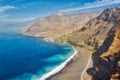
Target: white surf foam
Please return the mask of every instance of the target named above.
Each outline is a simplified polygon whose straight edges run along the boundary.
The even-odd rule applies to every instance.
[[[61,64],[59,64],[61,65],[57,67],[51,71],[41,77],[42,78],[36,79],[39,80],[45,80],[50,77],[61,71],[65,66],[66,68],[66,66],[74,57],[77,53],[77,51],[73,46],[74,52],[75,53],[66,60],[66,61]]]

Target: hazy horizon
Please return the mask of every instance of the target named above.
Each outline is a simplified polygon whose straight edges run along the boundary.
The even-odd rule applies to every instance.
[[[89,0],[91,1],[87,0],[57,0],[27,0],[0,0],[0,32],[3,31],[1,32],[7,31],[5,32],[13,30],[14,32],[17,28],[17,30],[25,26],[27,26],[26,23],[28,23],[32,21],[37,19],[38,18],[47,16],[55,12],[60,12],[71,13],[75,13],[86,12],[98,10],[104,10],[106,8],[111,7],[115,7],[119,5],[120,5],[120,0]],[[17,25],[18,23],[18,27]]]

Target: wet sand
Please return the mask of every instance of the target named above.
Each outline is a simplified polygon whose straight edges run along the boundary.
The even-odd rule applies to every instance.
[[[48,79],[49,80],[80,80],[81,76],[82,73],[87,64],[90,57],[89,53],[86,51],[77,47],[76,46],[76,51],[77,49],[78,53],[70,63],[61,71],[55,75]]]

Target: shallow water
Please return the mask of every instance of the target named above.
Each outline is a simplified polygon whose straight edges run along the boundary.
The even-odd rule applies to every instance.
[[[7,34],[1,34],[0,32],[0,80],[34,80],[39,78],[43,75],[54,69],[56,67],[62,63],[66,60],[67,60],[67,58],[71,56],[74,50],[73,51],[72,47],[64,44],[49,42],[47,42],[42,39],[33,37],[25,36],[17,34],[11,34],[5,33]]]

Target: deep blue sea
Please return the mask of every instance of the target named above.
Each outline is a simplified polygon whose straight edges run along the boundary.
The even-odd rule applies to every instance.
[[[74,50],[73,51],[72,47],[65,44],[55,43],[51,42],[47,42],[44,40],[40,38],[38,38],[27,36],[22,35],[18,34],[0,33],[0,80],[34,80],[38,79],[45,74],[49,72],[62,63],[69,57],[72,55]]]

